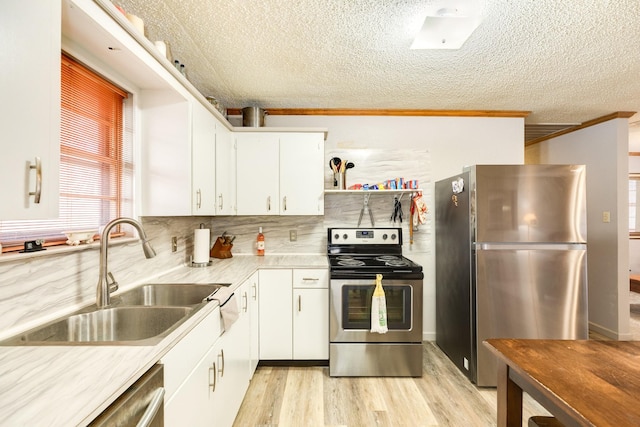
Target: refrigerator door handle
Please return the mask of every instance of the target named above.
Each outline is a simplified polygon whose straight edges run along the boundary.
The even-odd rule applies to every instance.
[[[547,244],[543,243],[497,243],[475,242],[473,247],[477,250],[559,250],[563,251],[568,250],[586,250],[587,246],[585,243],[551,243]]]

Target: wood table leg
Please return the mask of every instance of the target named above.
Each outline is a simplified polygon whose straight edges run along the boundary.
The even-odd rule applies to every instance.
[[[498,427],[522,427],[522,389],[509,378],[509,366],[505,363],[499,362],[498,367],[497,390],[497,423]]]

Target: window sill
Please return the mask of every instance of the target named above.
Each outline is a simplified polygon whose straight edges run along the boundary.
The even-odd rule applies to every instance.
[[[45,250],[34,252],[25,253],[23,252],[12,252],[0,253],[0,263],[15,261],[24,261],[42,257],[63,255],[67,253],[73,253],[92,249],[99,250],[100,245],[100,241],[94,241],[93,243],[76,245],[64,245],[48,246]],[[126,236],[116,238],[109,239],[109,246],[118,245],[138,241],[139,237]]]

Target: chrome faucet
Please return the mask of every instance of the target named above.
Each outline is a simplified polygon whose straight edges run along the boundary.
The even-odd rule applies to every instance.
[[[108,258],[108,247],[110,230],[115,226],[122,223],[127,223],[134,226],[138,232],[142,242],[142,246],[146,259],[153,258],[156,254],[147,239],[146,234],[141,224],[137,221],[133,219],[124,217],[112,220],[105,226],[102,232],[100,242],[100,254],[99,277],[97,287],[96,304],[99,309],[110,305],[110,293],[118,289],[118,285],[113,276],[108,270],[107,264]]]

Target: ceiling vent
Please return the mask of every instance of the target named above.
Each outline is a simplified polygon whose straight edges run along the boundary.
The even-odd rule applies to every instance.
[[[560,132],[574,127],[580,125],[579,123],[569,123],[565,124],[525,124],[525,144],[536,140],[540,138],[547,137]]]

